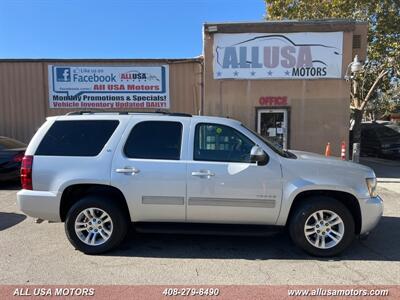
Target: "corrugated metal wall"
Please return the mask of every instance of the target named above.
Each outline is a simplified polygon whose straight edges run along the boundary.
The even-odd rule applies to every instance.
[[[65,114],[72,110],[66,109],[48,109],[48,86],[47,67],[49,64],[78,65],[117,65],[121,66],[128,65],[144,65],[148,66],[155,65],[169,64],[170,98],[170,102],[171,106],[170,111],[197,114],[200,108],[201,82],[202,70],[199,60],[194,59],[192,60],[114,60],[110,61],[104,60],[93,60],[87,61],[83,60],[38,61],[31,60],[23,61],[12,61],[6,60],[0,61],[0,135],[15,138],[24,142],[28,142],[39,127],[45,120],[46,116]]]

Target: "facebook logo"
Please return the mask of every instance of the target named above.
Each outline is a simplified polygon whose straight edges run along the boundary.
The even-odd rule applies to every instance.
[[[56,68],[56,80],[59,82],[67,82],[71,81],[71,72],[70,68]]]

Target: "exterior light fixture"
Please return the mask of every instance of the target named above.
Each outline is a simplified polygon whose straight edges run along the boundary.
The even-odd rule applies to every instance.
[[[351,72],[352,73],[356,73],[360,72],[363,66],[363,64],[359,61],[358,56],[359,55],[355,55],[354,59],[353,60],[348,66],[346,71],[345,80],[348,81],[353,78],[350,74],[349,76],[349,67]]]

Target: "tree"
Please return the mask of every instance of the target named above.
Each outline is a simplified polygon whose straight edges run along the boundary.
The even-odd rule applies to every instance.
[[[362,72],[355,74],[351,81],[350,104],[354,120],[353,133],[353,142],[360,142],[362,118],[366,108],[371,107],[370,103],[374,101],[376,107],[380,108],[378,102],[380,94],[390,95],[394,97],[398,97],[399,90],[393,88],[393,84],[398,82],[400,62],[400,0],[287,0],[265,0],[267,12],[265,17],[269,20],[298,19],[298,20],[315,19],[338,18],[352,19],[369,22],[367,60]],[[394,90],[395,94],[390,94]]]
[[[378,96],[368,103],[365,111],[366,117],[369,120],[384,119],[388,119],[389,116],[394,113],[400,113],[400,85],[393,84],[392,88],[384,93],[379,90],[377,92]]]

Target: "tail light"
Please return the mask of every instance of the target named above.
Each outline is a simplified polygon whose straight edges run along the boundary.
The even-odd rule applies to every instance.
[[[21,169],[20,173],[22,190],[23,189],[31,190],[33,189],[32,182],[32,170],[33,160],[33,156],[25,155],[22,159]]]
[[[19,153],[15,155],[12,159],[13,162],[19,162],[17,163],[21,162],[24,156],[24,153]]]

